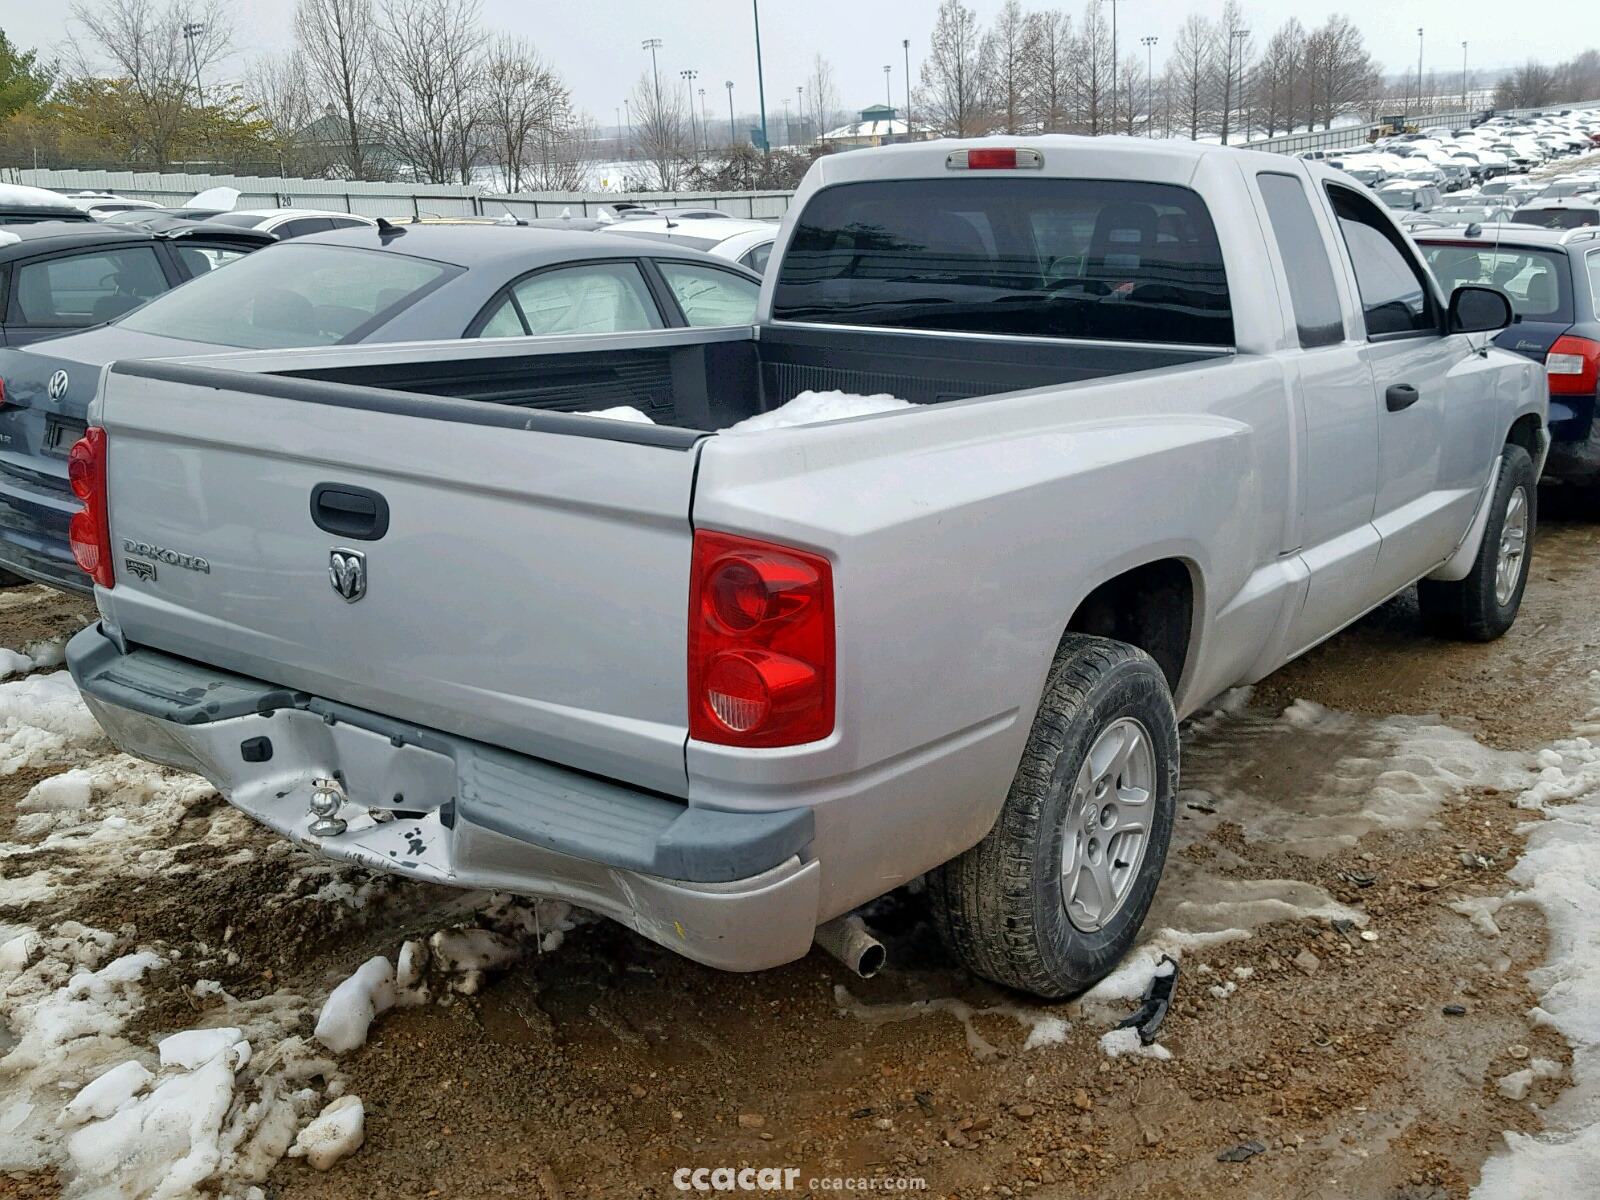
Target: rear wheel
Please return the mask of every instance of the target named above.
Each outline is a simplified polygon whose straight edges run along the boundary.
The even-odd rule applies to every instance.
[[[8,588],[29,585],[34,581],[12,572],[0,569],[0,588]]]
[[[969,969],[990,980],[1049,999],[1078,994],[1110,972],[1131,946],[1151,902],[1162,871],[1173,820],[1179,753],[1174,708],[1164,675],[1147,653],[1123,643],[1074,633],[1062,641],[1014,783],[997,822],[982,842],[930,875],[930,897],[935,922],[949,950]]]
[[[1418,587],[1419,606],[1426,620],[1442,634],[1469,640],[1491,642],[1504,634],[1513,624],[1520,606],[1529,573],[1537,513],[1537,488],[1532,459],[1523,447],[1508,444],[1503,451],[1501,468],[1479,551],[1467,576],[1459,581],[1420,580]]]

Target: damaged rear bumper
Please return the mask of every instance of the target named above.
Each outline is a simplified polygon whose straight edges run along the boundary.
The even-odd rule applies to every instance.
[[[238,809],[315,852],[434,883],[556,898],[599,911],[688,958],[727,970],[757,970],[794,960],[808,952],[817,920],[821,868],[810,852],[814,822],[809,808],[759,812],[714,811],[433,730],[413,726],[144,648],[123,649],[96,624],[68,643],[67,663],[89,707],[114,741],[132,755],[204,775]],[[319,779],[336,779],[349,799],[339,814],[347,827],[334,837],[314,836],[308,802]]]

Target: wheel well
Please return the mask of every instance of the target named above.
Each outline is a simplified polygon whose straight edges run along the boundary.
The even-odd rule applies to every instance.
[[[1165,559],[1139,566],[1101,584],[1084,599],[1069,622],[1065,631],[1104,637],[1137,646],[1149,654],[1165,674],[1170,688],[1175,692],[1182,676],[1190,644],[1194,606],[1194,586],[1189,567],[1178,559]]]
[[[1537,467],[1539,461],[1541,424],[1539,418],[1533,414],[1525,414],[1517,419],[1507,434],[1506,443],[1518,445],[1525,449]]]

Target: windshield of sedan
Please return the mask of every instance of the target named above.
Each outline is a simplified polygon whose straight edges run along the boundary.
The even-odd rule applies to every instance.
[[[248,349],[268,349],[337,344],[361,339],[447,279],[461,272],[461,268],[391,252],[293,241],[272,246],[232,264],[228,270],[200,276],[132,312],[119,323],[127,328],[174,338]]]
[[[1462,285],[1488,286],[1500,290],[1508,297],[1517,316],[1528,320],[1567,323],[1573,320],[1569,263],[1565,253],[1518,247],[1455,243],[1420,245],[1424,258],[1447,294]]]

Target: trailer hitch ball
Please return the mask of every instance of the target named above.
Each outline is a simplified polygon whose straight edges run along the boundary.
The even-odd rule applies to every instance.
[[[335,837],[345,832],[348,824],[337,816],[347,799],[340,781],[330,778],[321,778],[313,781],[312,790],[308,805],[310,812],[316,819],[309,828],[309,834],[318,837]]]

